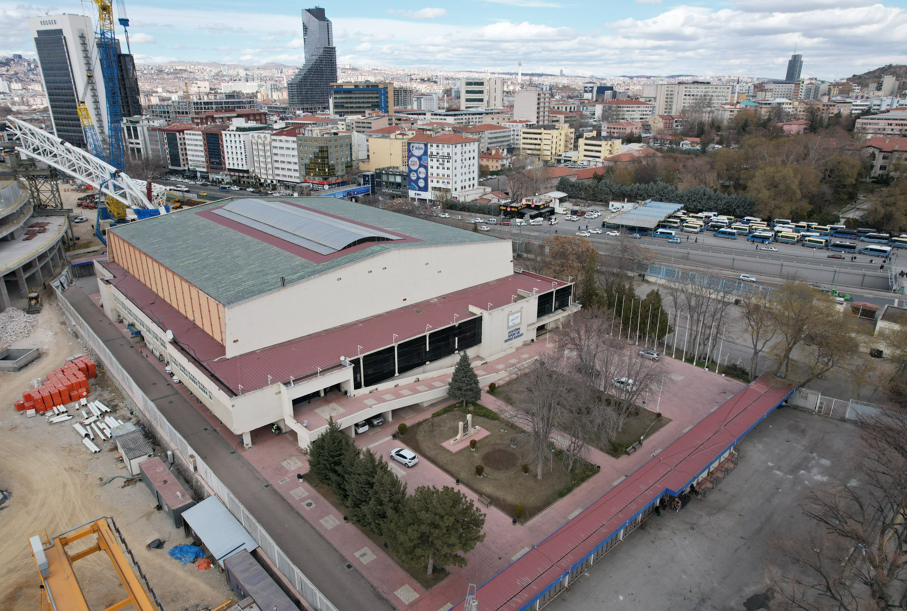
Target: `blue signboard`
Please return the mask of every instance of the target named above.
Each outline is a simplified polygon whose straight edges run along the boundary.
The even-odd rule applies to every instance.
[[[430,192],[428,180],[428,156],[427,145],[422,142],[408,142],[408,187],[412,195],[418,197],[428,198]]]

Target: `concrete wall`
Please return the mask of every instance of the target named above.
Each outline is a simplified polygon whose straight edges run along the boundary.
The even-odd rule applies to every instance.
[[[506,240],[465,245],[419,247],[395,249],[226,308],[226,349],[228,358],[355,321],[510,275],[513,271],[511,247]]]

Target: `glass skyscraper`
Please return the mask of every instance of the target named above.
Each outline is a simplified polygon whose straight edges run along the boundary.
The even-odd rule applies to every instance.
[[[785,80],[787,82],[795,82],[800,80],[802,68],[802,54],[793,54],[788,63],[787,72]]]
[[[321,111],[329,108],[332,87],[332,83],[337,82],[337,72],[336,49],[333,45],[332,24],[326,17],[324,8],[303,9],[302,15],[304,42],[305,63],[288,84],[289,106],[294,109],[309,111]]]

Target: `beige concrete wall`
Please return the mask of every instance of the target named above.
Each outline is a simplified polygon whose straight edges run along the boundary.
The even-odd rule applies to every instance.
[[[379,314],[411,304],[512,275],[513,271],[511,246],[509,241],[501,240],[463,245],[417,247],[396,249],[245,301],[226,308],[226,349],[228,358]]]

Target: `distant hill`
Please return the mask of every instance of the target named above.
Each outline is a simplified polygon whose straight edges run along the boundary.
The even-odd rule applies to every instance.
[[[853,83],[858,84],[862,87],[866,87],[871,82],[880,80],[884,76],[894,76],[903,83],[907,80],[907,65],[894,65],[890,64],[858,75],[854,75],[847,80]],[[904,89],[903,84],[898,89]]]

